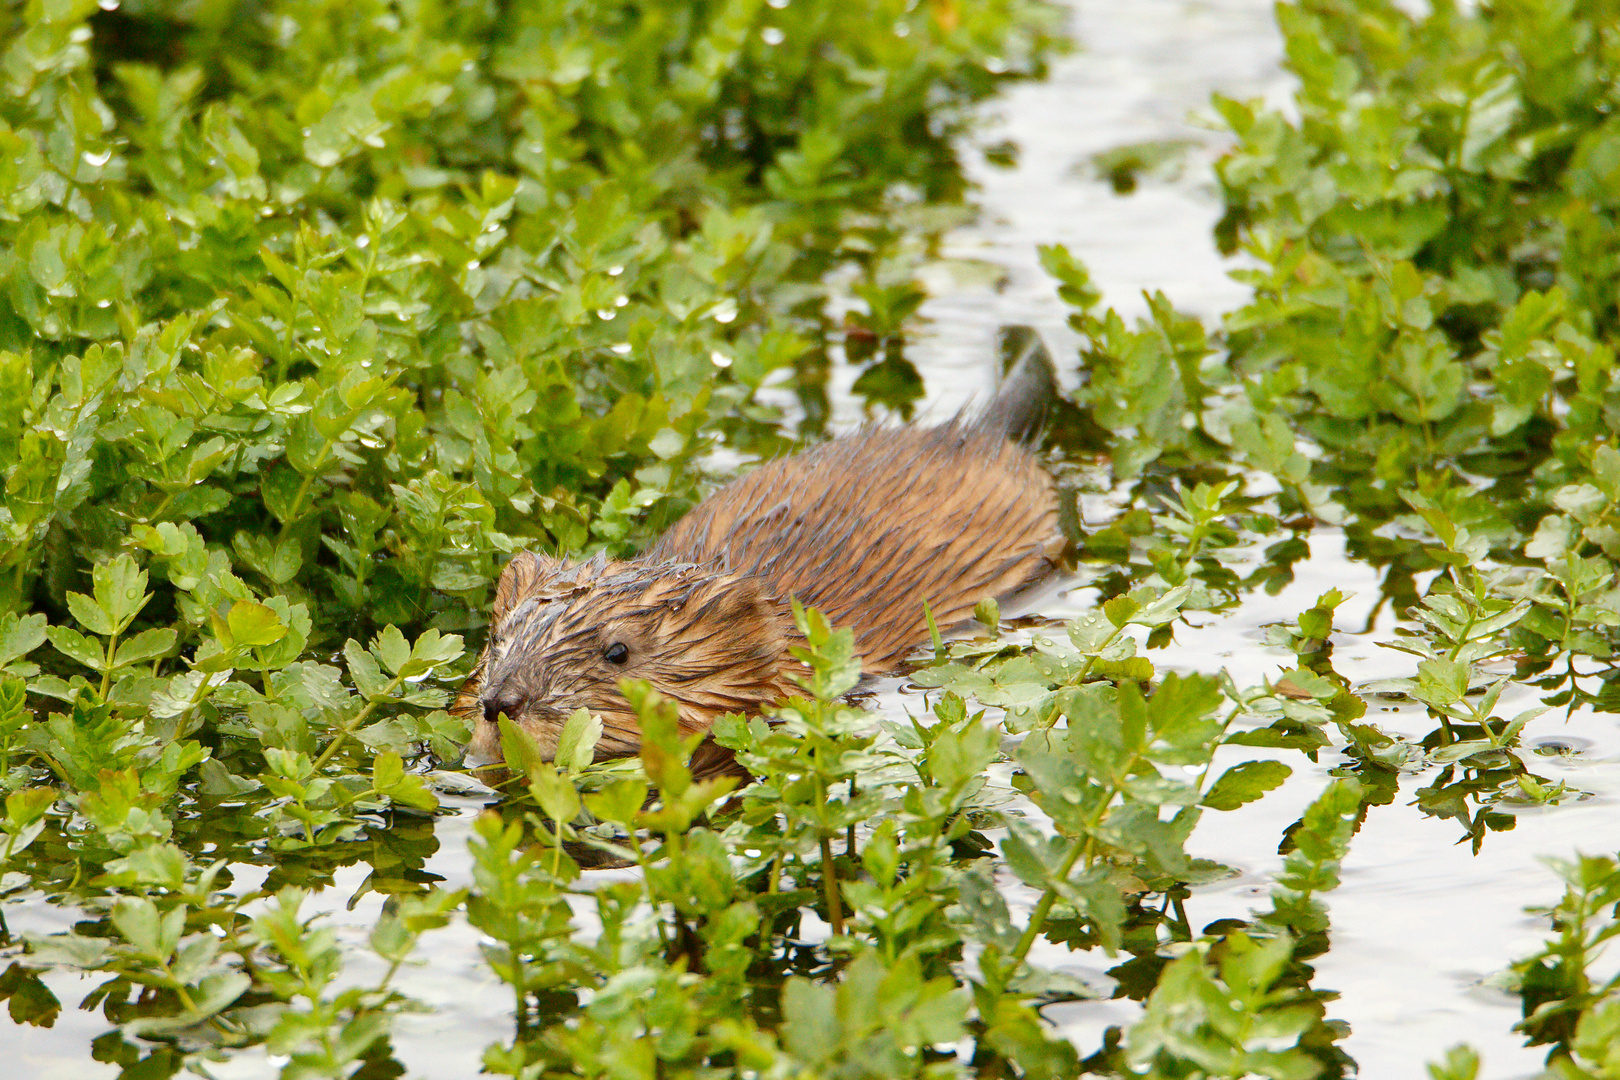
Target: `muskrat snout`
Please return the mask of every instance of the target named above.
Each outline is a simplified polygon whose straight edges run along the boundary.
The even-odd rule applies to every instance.
[[[522,677],[501,679],[497,671],[497,678],[486,678],[485,686],[465,688],[456,710],[473,721],[474,732],[466,756],[466,763],[474,766],[499,763],[504,757],[499,718],[504,716],[531,736],[545,760],[552,760],[568,711],[563,705],[535,692]]]
[[[509,719],[519,715],[521,704],[520,700],[514,697],[486,697],[480,699],[482,707],[484,722],[493,725],[497,725],[499,716],[504,713]]]
[[[527,671],[522,670],[523,658],[519,657],[514,661],[501,662],[479,690],[473,714],[492,727],[498,725],[498,718],[504,714],[511,722],[529,724],[554,722],[560,725],[568,713],[562,702],[552,700],[543,685],[535,685],[536,680],[524,676],[544,672],[544,662],[529,662]],[[517,671],[503,670],[519,666]]]
[[[574,700],[575,695],[559,695],[551,677],[553,669],[544,656],[535,657],[526,649],[511,649],[496,641],[486,652],[480,671],[475,674],[475,682],[464,689],[463,699],[458,710],[475,722],[475,743],[497,761],[502,756],[499,720],[503,715],[531,735],[548,761],[552,756],[565,721],[572,709],[588,702]]]

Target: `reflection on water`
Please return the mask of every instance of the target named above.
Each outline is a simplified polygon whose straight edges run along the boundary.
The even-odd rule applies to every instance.
[[[989,389],[991,376],[985,364],[998,325],[1015,322],[1037,326],[1055,347],[1071,343],[1066,310],[1037,259],[1039,245],[1061,243],[1089,268],[1107,303],[1129,318],[1147,311],[1141,292],[1163,291],[1179,309],[1211,319],[1241,302],[1247,292],[1226,276],[1232,265],[1218,257],[1209,235],[1219,213],[1209,168],[1225,140],[1200,122],[1213,89],[1240,98],[1261,97],[1278,106],[1286,101],[1293,82],[1278,67],[1281,47],[1268,0],[1134,0],[1128,4],[1077,0],[1073,28],[1080,50],[1054,64],[1048,82],[1016,86],[991,106],[998,120],[982,136],[987,145],[1010,139],[1019,146],[1018,168],[1003,169],[972,155],[967,164],[985,210],[977,224],[952,233],[943,252],[948,262],[930,277],[933,295],[920,312],[930,322],[911,353],[927,379],[931,415],[944,416]],[[1092,157],[1120,145],[1184,139],[1190,148],[1174,180],[1144,177],[1133,195],[1121,199],[1090,167]],[[998,272],[988,276],[971,270],[974,262],[992,263]]]
[[[985,209],[981,222],[949,236],[942,265],[930,270],[925,328],[905,351],[925,380],[924,417],[942,418],[989,389],[997,328],[1010,322],[1038,326],[1066,367],[1073,367],[1065,311],[1035,259],[1038,244],[1061,242],[1089,266],[1108,302],[1131,316],[1143,310],[1140,290],[1163,290],[1178,307],[1211,319],[1243,299],[1208,237],[1219,210],[1205,179],[1220,138],[1188,121],[1212,90],[1281,102],[1287,94],[1269,0],[1081,0],[1074,25],[1084,50],[1056,64],[1049,83],[1019,86],[994,106],[999,117],[981,141],[1018,145],[1018,166],[972,165]],[[1426,817],[1412,803],[1433,774],[1404,776],[1393,804],[1374,808],[1352,844],[1340,888],[1330,896],[1333,949],[1315,961],[1317,987],[1342,993],[1329,1012],[1354,1028],[1344,1047],[1368,1078],[1417,1080],[1448,1046],[1465,1040],[1482,1051],[1490,1078],[1530,1075],[1541,1059],[1510,1032],[1519,1003],[1483,981],[1538,946],[1545,928],[1521,909],[1556,900],[1561,888],[1539,857],[1620,848],[1620,734],[1611,718],[1581,712],[1566,723],[1555,714],[1533,723],[1525,738],[1541,773],[1594,794],[1553,808],[1497,807],[1517,816],[1514,830],[1490,834],[1477,858],[1455,822]],[[1324,527],[1310,537],[1310,557],[1294,565],[1294,581],[1273,597],[1257,590],[1230,616],[1207,615],[1153,659],[1164,669],[1230,671],[1240,685],[1251,685],[1293,663],[1292,654],[1265,646],[1261,626],[1293,618],[1331,587],[1353,593],[1337,624],[1366,632],[1335,635],[1334,665],[1357,684],[1412,674],[1412,657],[1377,647],[1393,626],[1374,568],[1346,560],[1342,535]],[[396,1021],[393,1049],[414,1076],[474,1076],[484,1045],[509,1036],[512,997],[479,957],[479,933],[460,920],[424,940],[427,963],[401,975],[395,985],[428,1009]],[[1285,786],[1235,811],[1205,815],[1194,851],[1237,868],[1239,876],[1199,889],[1187,905],[1193,929],[1261,907],[1281,862],[1277,842],[1343,760],[1326,753],[1316,766],[1280,751],[1295,773]],[[47,1078],[103,1077],[110,1068],[87,1060],[83,1049],[107,1027],[101,1016],[74,1008],[95,982],[57,971],[44,976],[65,1006],[53,1029],[10,1028],[6,1043],[26,1075]],[[343,867],[319,900],[347,948],[346,981],[363,984],[380,976],[382,961],[365,946],[384,899],[363,889],[369,866]],[[1120,197],[1086,165],[1095,154],[1124,144],[1178,139],[1192,141],[1179,175],[1146,175],[1131,196]],[[444,803],[460,812],[437,822],[437,847],[422,869],[453,888],[469,883],[468,835],[482,798],[446,794]],[[1089,1054],[1107,1026],[1131,1023],[1139,1008],[1126,1000],[1055,1005],[1046,1015]],[[1392,733],[1419,738],[1432,726],[1420,706],[1386,694],[1372,699],[1367,719]],[[1039,942],[1031,960],[1100,984],[1110,960]],[[77,917],[66,909],[38,904],[9,910],[13,932],[52,933]],[[1060,619],[1089,609],[1095,593],[1079,582],[1049,591],[1033,610]],[[220,1080],[269,1077],[284,1063],[259,1048],[211,1068]],[[860,418],[853,365],[837,366],[830,396],[835,427]],[[888,712],[919,711],[919,699],[891,686],[875,702]],[[1003,884],[1016,915],[1028,914],[1034,894],[1006,875]],[[1533,704],[1534,693],[1516,687],[1503,696],[1507,715]],[[265,870],[243,867],[236,888],[255,887]],[[608,882],[625,871],[595,870],[584,881]],[[589,898],[578,899],[575,913],[589,927]],[[1234,548],[1222,558],[1254,558]]]
[[[1206,164],[1219,152],[1219,137],[1187,121],[1213,90],[1282,105],[1289,92],[1269,0],[1135,0],[1129,5],[1082,1],[1075,4],[1080,52],[1057,63],[1047,84],[1018,86],[996,106],[1002,118],[985,139],[1019,144],[1018,169],[973,166],[986,210],[980,223],[952,234],[945,255],[995,264],[998,274],[937,272],[923,315],[931,321],[910,351],[928,383],[927,415],[944,416],[989,390],[995,330],[1010,321],[1038,326],[1065,361],[1070,341],[1065,309],[1037,262],[1037,245],[1060,241],[1088,266],[1109,303],[1130,317],[1145,310],[1141,290],[1162,290],[1176,306],[1209,321],[1245,298],[1208,236],[1219,211]],[[1427,817],[1413,803],[1438,770],[1404,776],[1392,805],[1374,807],[1351,845],[1340,888],[1330,896],[1333,949],[1316,960],[1316,988],[1340,991],[1328,1014],[1348,1021],[1354,1033],[1342,1044],[1366,1077],[1419,1080],[1449,1046],[1466,1041],[1481,1051],[1487,1078],[1523,1077],[1538,1073],[1543,1054],[1510,1030],[1520,1015],[1519,1000],[1486,983],[1514,959],[1535,952],[1546,935],[1545,921],[1525,915],[1526,905],[1555,903],[1563,887],[1541,859],[1620,849],[1620,731],[1613,716],[1555,711],[1533,722],[1525,734],[1538,774],[1593,794],[1555,807],[1494,807],[1516,817],[1512,831],[1489,833],[1477,858],[1457,822]],[[1293,664],[1292,654],[1263,646],[1262,625],[1292,619],[1331,587],[1355,594],[1338,612],[1337,626],[1368,632],[1335,634],[1334,667],[1357,684],[1414,674],[1415,658],[1376,645],[1392,635],[1388,605],[1375,611],[1380,579],[1373,568],[1346,560],[1341,533],[1324,527],[1310,537],[1310,558],[1294,565],[1295,580],[1276,597],[1253,591],[1230,617],[1204,616],[1202,629],[1178,628],[1176,644],[1152,657],[1162,667],[1210,672],[1223,666],[1246,686]],[[1192,845],[1196,853],[1242,869],[1241,877],[1199,889],[1188,905],[1194,928],[1264,907],[1271,878],[1282,865],[1277,842],[1344,759],[1327,753],[1314,768],[1297,755],[1278,754],[1295,769],[1291,782],[1237,811],[1206,814]],[[1187,162],[1175,178],[1145,177],[1134,194],[1121,198],[1086,165],[1094,154],[1122,145],[1180,138],[1195,140]],[[1081,1002],[1046,1011],[1088,1053],[1109,1025],[1130,1023],[1137,1011],[1129,1002]],[[1393,734],[1419,739],[1434,726],[1420,705],[1382,697],[1371,702],[1367,719]],[[1064,618],[1085,610],[1094,594],[1076,587],[1038,604],[1040,614]],[[1031,954],[1035,963],[1053,967],[1111,963],[1048,944]],[[1513,686],[1502,697],[1503,716],[1537,705],[1534,690]],[[1009,901],[1027,913],[1034,893],[1009,881]]]

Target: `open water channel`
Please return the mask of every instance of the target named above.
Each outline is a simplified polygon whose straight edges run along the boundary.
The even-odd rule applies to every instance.
[[[1109,304],[1128,317],[1146,311],[1142,290],[1159,291],[1210,326],[1247,296],[1213,246],[1210,231],[1221,211],[1209,167],[1223,145],[1220,135],[1199,121],[1212,91],[1287,108],[1292,79],[1280,69],[1281,47],[1269,0],[1132,0],[1127,4],[1080,0],[1072,6],[1080,52],[1057,63],[1045,84],[1020,86],[994,105],[1000,118],[983,139],[1012,139],[1022,150],[1016,170],[975,167],[984,213],[978,224],[955,233],[946,255],[991,262],[1003,271],[1001,286],[939,290],[922,311],[932,322],[911,354],[926,378],[935,415],[946,415],[989,386],[985,365],[1000,323],[1026,323],[1039,328],[1071,377],[1074,365],[1065,309],[1037,262],[1036,246],[1060,241],[1088,267]],[[1456,822],[1426,817],[1412,802],[1433,771],[1404,776],[1393,805],[1372,808],[1343,865],[1343,884],[1329,896],[1332,949],[1316,961],[1315,987],[1340,992],[1327,1015],[1347,1021],[1353,1032],[1342,1045],[1369,1080],[1418,1080],[1449,1046],[1465,1041],[1481,1053],[1488,1080],[1535,1077],[1544,1056],[1511,1030],[1520,1017],[1520,998],[1495,987],[1508,964],[1539,949],[1548,923],[1523,909],[1557,902],[1563,886],[1542,859],[1620,850],[1620,725],[1613,716],[1555,710],[1528,725],[1524,737],[1538,773],[1591,794],[1552,808],[1519,808],[1514,830],[1489,834],[1475,856]],[[1273,598],[1253,591],[1236,610],[1194,631],[1179,626],[1171,648],[1150,654],[1158,667],[1211,673],[1224,667],[1245,687],[1292,665],[1293,655],[1264,645],[1263,625],[1292,619],[1331,587],[1354,595],[1337,613],[1336,625],[1364,631],[1335,634],[1334,666],[1357,686],[1415,674],[1416,658],[1381,647],[1396,623],[1387,606],[1366,626],[1378,598],[1378,572],[1346,557],[1339,530],[1319,526],[1291,585]],[[1242,876],[1195,891],[1187,909],[1193,927],[1265,908],[1282,832],[1320,791],[1342,759],[1325,752],[1316,767],[1290,754],[1293,778],[1261,800],[1231,813],[1205,813],[1190,849],[1238,868]],[[1134,193],[1121,197],[1088,166],[1091,155],[1122,145],[1169,139],[1194,141],[1176,175],[1145,175]],[[1138,1011],[1130,1002],[1085,1002],[1046,1010],[1086,1053],[1097,1046],[1106,1025],[1131,1023]],[[1420,738],[1434,726],[1421,707],[1370,694],[1367,720],[1391,734]],[[1095,594],[1078,584],[1038,604],[1038,613],[1063,619],[1088,609]],[[1050,945],[1034,962],[1094,976],[1081,955]],[[1509,716],[1539,703],[1530,687],[1507,690],[1498,712]]]
[[[1109,303],[1129,316],[1145,310],[1141,290],[1158,290],[1211,325],[1245,298],[1209,239],[1219,208],[1208,171],[1222,138],[1194,121],[1212,90],[1284,104],[1290,91],[1269,0],[1076,0],[1073,28],[1081,50],[1057,62],[1047,83],[1022,86],[992,104],[993,118],[976,139],[987,144],[1010,138],[1021,150],[1015,169],[972,164],[983,212],[980,221],[951,235],[943,263],[930,269],[926,324],[907,351],[929,387],[923,417],[942,418],[988,390],[996,329],[1011,322],[1037,326],[1072,379],[1073,351],[1063,306],[1036,261],[1037,245],[1061,241],[1088,266]],[[1373,808],[1344,865],[1343,883],[1331,896],[1332,950],[1316,961],[1316,987],[1340,992],[1328,1013],[1352,1026],[1344,1047],[1372,1080],[1416,1080],[1450,1045],[1467,1041],[1482,1053],[1489,1080],[1531,1077],[1542,1057],[1510,1030],[1520,1015],[1518,998],[1493,987],[1493,977],[1538,947],[1547,928],[1524,907],[1555,902],[1562,888],[1542,857],[1620,850],[1620,728],[1613,717],[1555,713],[1530,724],[1525,742],[1544,751],[1537,770],[1592,795],[1551,808],[1519,811],[1515,830],[1490,834],[1476,857],[1455,822],[1426,818],[1411,802],[1425,775],[1406,775],[1393,805]],[[1346,559],[1340,533],[1323,526],[1310,539],[1311,554],[1279,596],[1252,593],[1230,616],[1209,616],[1153,658],[1162,670],[1230,671],[1240,685],[1251,685],[1291,664],[1292,656],[1264,645],[1263,625],[1292,618],[1332,586],[1354,594],[1339,612],[1334,665],[1358,684],[1413,674],[1414,658],[1379,647],[1394,627],[1386,607],[1363,633],[1379,593],[1374,569]],[[478,957],[479,935],[462,921],[426,937],[427,962],[395,983],[430,1010],[397,1023],[393,1048],[413,1077],[461,1078],[475,1076],[483,1047],[509,1035],[511,998]],[[1196,853],[1239,868],[1239,876],[1196,891],[1186,905],[1193,927],[1265,907],[1282,831],[1319,792],[1339,758],[1326,752],[1317,766],[1288,753],[1295,774],[1283,787],[1235,812],[1206,813],[1191,845]],[[44,976],[66,1006],[54,1029],[8,1027],[6,1074],[56,1080],[111,1076],[115,1067],[90,1061],[87,1046],[107,1026],[101,1016],[72,1007],[97,981],[58,971]],[[320,898],[349,950],[347,976],[373,980],[379,962],[364,945],[383,898],[360,893],[367,867],[339,870],[337,885]],[[1119,196],[1087,166],[1092,154],[1124,144],[1166,139],[1194,141],[1175,174],[1146,175],[1133,195]],[[461,813],[438,821],[439,850],[423,869],[456,888],[470,879],[466,839],[481,798],[444,796]],[[1046,1013],[1086,1054],[1098,1047],[1105,1026],[1131,1023],[1140,1009],[1126,1000],[1054,1006]],[[1368,719],[1393,734],[1420,737],[1432,726],[1421,709],[1369,695]],[[1103,984],[1106,959],[1047,945],[1031,959]],[[1081,579],[1048,591],[1033,610],[1061,619],[1089,609],[1094,596]],[[282,1062],[259,1049],[212,1068],[220,1080],[255,1080],[276,1075]],[[12,907],[14,933],[65,930],[75,916],[64,908]],[[847,392],[855,372],[843,367],[834,374],[835,425],[857,423],[860,403]],[[917,711],[919,699],[892,689],[877,698],[881,709]],[[1521,687],[1503,696],[1506,715],[1534,704],[1532,691]],[[264,869],[238,866],[237,888],[253,889]],[[1008,901],[1027,911],[1034,896],[1010,881]],[[1101,500],[1085,509],[1092,524],[1108,510]],[[1234,562],[1257,557],[1234,548]]]

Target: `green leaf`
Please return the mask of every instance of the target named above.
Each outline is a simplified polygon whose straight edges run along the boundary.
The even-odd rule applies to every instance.
[[[631,824],[646,803],[649,787],[645,781],[633,779],[621,779],[613,782],[597,792],[584,796],[584,804],[593,816],[599,819],[627,826]]]
[[[165,962],[172,955],[179,942],[185,919],[186,912],[184,906],[177,906],[162,915],[151,901],[143,897],[124,896],[115,901],[110,916],[119,933],[147,959]]]
[[[372,650],[388,671],[396,675],[405,673],[405,668],[412,656],[411,648],[404,636],[395,626],[389,625],[383,629],[374,642]]]
[[[81,664],[97,671],[105,671],[107,667],[104,646],[67,627],[59,626],[48,626],[45,632],[52,645],[60,652]]]
[[[117,631],[115,620],[90,597],[81,593],[69,592],[67,596],[67,605],[70,613],[79,624],[92,633],[104,636],[110,636]]]
[[[231,606],[226,619],[230,640],[234,648],[245,649],[270,645],[282,639],[288,632],[288,628],[274,610],[263,604],[250,600],[239,600]]]
[[[438,630],[430,628],[423,633],[412,646],[410,657],[424,665],[424,670],[438,667],[458,659],[465,651],[463,639],[460,635],[448,634],[441,634]]]
[[[586,709],[582,708],[572,713],[565,722],[559,735],[554,761],[568,773],[577,773],[588,767],[594,759],[595,748],[601,736],[603,729],[601,720]]]
[[[508,767],[526,775],[532,770],[549,765],[544,752],[535,739],[527,730],[503,715],[498,722],[504,761]]]
[[[531,790],[544,811],[559,827],[572,821],[580,813],[580,798],[572,779],[566,774],[560,772],[549,763],[535,762],[526,771]]]
[[[1129,616],[1127,621],[1133,624],[1154,627],[1169,623],[1179,616],[1182,607],[1193,594],[1193,583],[1185,584],[1156,595],[1149,591],[1137,590],[1143,594],[1139,608]]]
[[[173,628],[164,627],[146,630],[119,643],[115,653],[114,664],[115,669],[150,660],[169,654],[176,644],[178,634]]]
[[[275,776],[296,781],[306,780],[315,775],[313,763],[307,754],[285,750],[281,748],[269,747],[264,752],[266,763]]]
[[[14,612],[0,613],[0,669],[12,669],[26,677],[34,672],[21,670],[25,665],[17,665],[18,661],[46,641],[46,616],[42,614],[19,616]]]
[[[358,692],[369,701],[382,699],[390,681],[383,674],[374,656],[351,638],[344,644],[344,656],[348,664],[348,672]]]
[[[784,1046],[800,1060],[814,1064],[831,1059],[840,1044],[840,1034],[833,989],[796,976],[784,982],[782,993],[782,1033]]]
[[[160,886],[173,892],[186,888],[187,872],[191,867],[190,861],[180,849],[172,844],[155,844],[137,849],[128,856],[108,862],[106,868],[109,875],[118,879],[124,885],[137,884]]]
[[[1123,933],[1128,917],[1126,899],[1117,883],[1102,869],[1096,867],[1057,884],[1058,895],[1072,905],[1076,911],[1090,926],[1106,955],[1115,955],[1123,945]]]
[[[1028,823],[1019,819],[1009,819],[1008,834],[1001,842],[1002,852],[1009,868],[1027,885],[1038,890],[1045,890],[1055,877],[1077,841],[1069,841],[1059,836],[1046,837]]]
[[[1444,1062],[1440,1064],[1430,1063],[1427,1068],[1431,1080],[1477,1080],[1479,1074],[1480,1062],[1479,1055],[1470,1047],[1460,1044],[1447,1050]]]
[[[115,632],[121,632],[145,606],[150,599],[146,591],[148,577],[129,554],[122,554],[108,562],[95,567],[92,572],[94,601],[114,627]]]
[[[1141,610],[1141,604],[1134,598],[1128,595],[1115,597],[1102,603],[1102,609],[1109,622],[1117,628],[1122,628],[1130,622],[1133,616]]]
[[[975,939],[988,944],[993,944],[1008,952],[1013,949],[1020,935],[1018,928],[1013,925],[1009,909],[1003,896],[987,873],[980,871],[971,871],[963,874],[958,885],[958,901],[970,921]]]
[[[36,973],[14,962],[0,976],[0,999],[7,1000],[8,1013],[14,1023],[23,1023],[41,1027],[52,1027],[61,1011],[60,1002]]]
[[[1413,694],[1426,704],[1439,708],[1461,701],[1467,694],[1471,674],[1467,665],[1447,660],[1433,659],[1421,662],[1418,667],[1419,675],[1414,687]]]
[[[423,810],[437,809],[438,800],[428,788],[422,776],[405,772],[401,757],[393,751],[386,751],[377,755],[373,763],[372,785],[379,793],[386,796],[394,803]]]
[[[1231,810],[1259,799],[1267,792],[1281,785],[1293,771],[1284,763],[1273,761],[1250,761],[1229,768],[1219,777],[1201,801],[1202,805],[1219,810]]]

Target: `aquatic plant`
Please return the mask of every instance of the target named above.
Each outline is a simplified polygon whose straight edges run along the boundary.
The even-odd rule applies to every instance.
[[[397,1040],[421,1009],[409,969],[473,947],[512,1005],[506,1033],[467,1053],[493,1075],[1317,1077],[1352,1069],[1311,962],[1333,946],[1329,899],[1357,828],[1420,769],[1419,808],[1484,854],[1514,805],[1554,806],[1579,794],[1537,771],[1522,736],[1542,711],[1500,708],[1509,691],[1532,687],[1547,710],[1620,711],[1620,452],[1615,449],[1620,13],[1612,0],[1531,0],[1414,16],[1382,0],[1282,4],[1298,116],[1218,99],[1235,143],[1216,168],[1227,209],[1216,241],[1253,258],[1251,301],[1210,328],[1155,295],[1138,325],[1102,308],[1084,268],[1059,247],[1042,253],[1081,334],[1081,384],[1052,426],[1053,464],[1068,481],[1109,489],[1118,513],[1086,524],[1079,558],[1097,610],[1064,626],[1003,624],[993,603],[913,677],[928,694],[915,717],[878,717],[847,697],[860,671],[851,636],[806,610],[803,690],[762,717],[728,717],[715,730],[758,781],[695,781],[667,703],[630,684],[646,739],[639,760],[594,762],[599,723],[577,714],[550,761],[508,725],[509,782],[499,794],[448,770],[467,731],[443,706],[470,663],[499,564],[515,549],[635,551],[693,503],[713,449],[763,453],[822,431],[830,362],[862,365],[855,391],[904,415],[922,387],[902,348],[923,293],[912,271],[963,208],[958,138],[973,106],[1010,79],[1038,76],[1056,42],[1054,11],[1035,1],[453,3],[33,1],[7,9],[0,118],[0,990],[15,1025],[55,1024],[75,972],[99,980],[78,1004],[106,1020],[89,1054],[136,1080],[231,1063],[291,1077],[390,1077],[415,1068]],[[1285,586],[1321,523],[1342,527],[1351,557],[1379,566],[1409,676],[1356,686],[1333,662],[1337,589],[1266,634],[1282,662],[1259,686],[1152,662],[1181,627]],[[1597,973],[1618,887],[1612,858],[1571,860],[1548,947],[1512,967],[1529,1039],[1549,1046],[1554,1077],[1615,1075],[1616,987]],[[1190,851],[1201,822],[1256,802],[1329,752],[1337,773],[1284,834],[1268,908],[1199,926],[1197,890],[1231,871]],[[1058,1035],[1041,1010],[1102,997],[1139,1002],[1138,1019],[1081,1048]],[[386,898],[363,944],[342,934],[329,892],[340,880]],[[1421,739],[1381,731],[1366,702],[1398,694],[1433,720]],[[468,879],[445,883],[429,863],[457,822],[467,822]],[[803,429],[786,433],[755,392],[778,381],[799,395]],[[1432,1075],[1475,1077],[1478,1057],[1459,1047]],[[1149,163],[1138,146],[1107,159],[1113,180]],[[835,324],[828,300],[846,287],[854,311]]]

